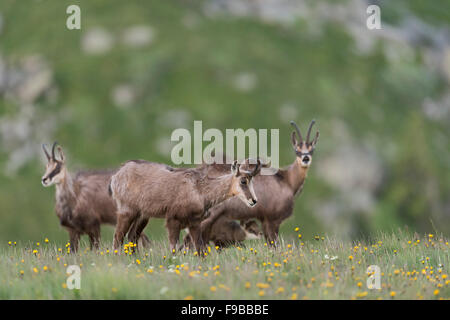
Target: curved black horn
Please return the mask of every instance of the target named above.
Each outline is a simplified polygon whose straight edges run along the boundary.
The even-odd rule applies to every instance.
[[[47,158],[47,160],[50,160],[50,156],[48,152],[45,147],[45,144],[42,144],[42,148]]]
[[[234,161],[231,167],[232,171],[235,175],[236,176],[238,176],[240,173],[240,165],[237,160],[234,160]]]
[[[258,159],[257,158],[257,163],[254,169],[251,173],[250,175],[253,176],[257,175],[259,173],[261,165],[261,161]]]
[[[271,161],[266,162],[262,162],[260,157],[257,157],[257,164],[259,163],[262,169],[263,168],[267,168],[271,167]],[[255,160],[250,158],[249,158],[247,159],[246,160],[246,164],[248,165],[250,160]]]
[[[303,140],[302,136],[300,132],[300,130],[296,123],[293,121],[290,122],[290,123],[294,128],[296,131],[299,138],[299,143],[303,142]]]
[[[306,139],[306,143],[310,143],[309,142],[311,130],[315,122],[315,120],[313,119],[310,124],[308,130]]]
[[[55,157],[55,148],[58,143],[55,141],[52,147],[52,159],[55,160],[56,160]]]
[[[244,164],[247,165],[254,164],[249,162],[253,162],[256,160],[253,158],[247,158],[244,160]],[[261,158],[257,157],[256,161],[260,161],[260,159]]]

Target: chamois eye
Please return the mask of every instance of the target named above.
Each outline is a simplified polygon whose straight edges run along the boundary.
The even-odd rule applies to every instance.
[[[246,185],[247,184],[247,180],[245,179],[241,179],[240,183],[243,185]]]

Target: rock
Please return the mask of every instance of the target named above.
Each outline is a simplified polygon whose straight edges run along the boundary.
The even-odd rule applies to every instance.
[[[82,36],[81,42],[81,46],[83,51],[88,54],[96,55],[103,54],[109,51],[112,47],[114,43],[114,39],[112,35],[106,30],[100,27],[96,27],[89,30]]]
[[[134,47],[136,48],[146,46],[152,43],[154,39],[155,33],[153,29],[149,26],[141,25],[137,25],[139,26],[134,26],[127,29],[123,32],[122,38],[122,42],[126,45],[130,47]]]
[[[170,157],[172,149],[172,148],[174,145],[175,144],[171,142],[170,136],[168,137],[159,137],[156,142],[156,149],[160,155],[164,156],[165,157]]]
[[[286,123],[290,123],[290,121],[297,121],[298,113],[298,106],[292,103],[285,103],[280,107],[279,112],[279,116],[282,121]]]
[[[193,29],[194,28],[198,26],[200,22],[200,20],[198,16],[192,13],[188,13],[184,15],[182,19],[182,24],[187,28]]]
[[[113,103],[118,107],[122,109],[126,109],[133,105],[135,101],[136,97],[136,92],[134,88],[130,85],[126,84],[122,84],[115,87],[112,92],[111,96],[112,96]]]
[[[339,192],[347,205],[349,210],[358,211],[370,211],[374,204],[374,194],[381,184],[384,175],[384,171],[380,161],[375,152],[347,143],[342,143],[343,147],[338,148],[334,153],[320,160],[317,166],[321,168],[319,175]]]
[[[450,92],[447,92],[443,97],[438,100],[433,100],[432,98],[428,97],[425,99],[422,105],[422,109],[425,115],[429,118],[435,121],[443,121],[447,122],[450,117]]]
[[[18,102],[20,104],[30,104],[34,102],[51,88],[53,77],[52,72],[45,61],[41,56],[35,55],[23,58],[19,64],[15,65],[8,65],[0,56],[0,93],[4,93],[5,98]]]
[[[162,114],[160,114],[158,118],[157,123],[162,126],[169,129],[184,128],[190,128],[192,125],[191,120],[192,122],[192,115],[187,110],[179,109],[171,109]],[[170,139],[169,139],[165,141],[170,141]]]
[[[63,110],[57,113],[47,114],[43,113],[39,108],[31,104],[23,104],[18,107],[17,113],[6,115],[0,118],[0,144],[2,149],[9,155],[4,168],[5,175],[12,176],[23,166],[34,159],[43,159],[42,151],[39,146],[45,141],[49,141],[57,126],[63,125],[64,121]]]
[[[44,92],[50,88],[52,80],[52,72],[47,65],[43,58],[39,56],[30,56],[25,59],[23,63],[23,75],[21,80],[21,84],[16,87],[17,94],[22,103],[31,103],[37,100]]]
[[[257,78],[255,74],[247,72],[242,72],[234,77],[233,80],[233,85],[238,91],[247,92],[252,90],[256,87],[257,83]]]

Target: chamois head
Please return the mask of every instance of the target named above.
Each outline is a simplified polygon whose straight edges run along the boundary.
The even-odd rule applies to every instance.
[[[262,232],[256,220],[250,219],[252,220],[242,220],[241,219],[240,224],[244,231],[246,235],[246,239],[258,239],[262,236]]]
[[[233,196],[237,196],[246,204],[250,207],[254,207],[257,203],[257,198],[254,191],[252,180],[253,177],[259,174],[261,167],[261,163],[258,159],[255,168],[251,171],[247,171],[240,168],[240,164],[236,161],[232,164],[231,169],[233,176],[231,188],[231,192]]]
[[[65,160],[64,155],[60,146],[57,147],[59,155],[59,159],[57,159],[55,153],[55,149],[57,145],[57,142],[54,142],[51,151],[51,156],[48,152],[44,143],[42,147],[47,160],[46,170],[42,178],[42,185],[45,187],[51,186],[51,185],[60,183],[65,177],[65,170],[63,170],[65,165]]]
[[[295,131],[293,131],[291,136],[292,140],[292,144],[295,152],[297,156],[300,160],[302,167],[309,167],[312,161],[312,157],[317,141],[319,137],[319,131],[316,132],[314,139],[310,142],[310,135],[312,127],[316,120],[312,120],[310,124],[307,132],[306,141],[303,139],[299,128],[293,120],[289,123],[294,127]],[[296,137],[297,132],[298,141]]]

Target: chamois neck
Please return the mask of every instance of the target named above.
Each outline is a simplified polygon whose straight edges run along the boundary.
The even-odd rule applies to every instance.
[[[233,176],[232,174],[228,174],[218,177],[212,178],[205,176],[198,184],[198,188],[203,198],[205,209],[208,209],[215,205],[224,201],[233,196],[231,192],[231,184]]]
[[[301,190],[305,181],[309,167],[304,167],[301,165],[301,161],[297,156],[294,162],[294,163],[289,166],[287,170],[287,177],[288,183],[294,195],[298,194]]]
[[[63,177],[60,182],[56,184],[56,195],[57,199],[62,197],[67,198],[75,198],[75,194],[73,186],[73,179],[70,174],[65,167],[62,169],[63,173]]]
[[[65,168],[63,168],[63,176],[60,182],[56,186],[56,211],[58,216],[60,220],[61,225],[68,227],[73,227],[71,222],[72,216],[72,211],[77,200],[76,197],[72,178]]]

